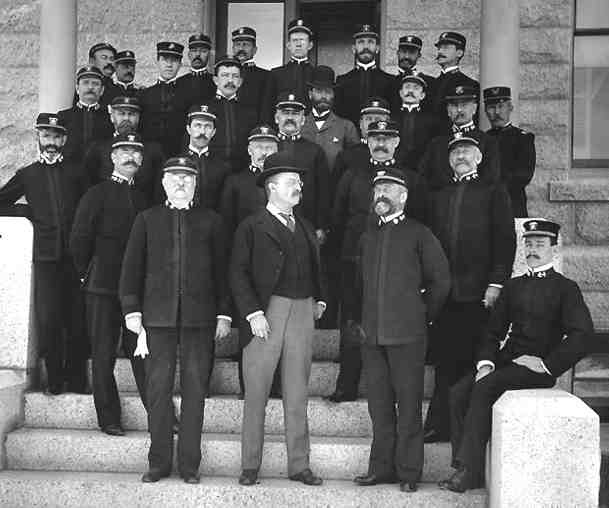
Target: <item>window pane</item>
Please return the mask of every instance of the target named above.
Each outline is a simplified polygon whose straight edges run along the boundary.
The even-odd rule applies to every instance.
[[[574,67],[574,123],[573,158],[581,161],[574,165],[586,165],[583,160],[591,161],[588,165],[608,166],[609,161],[609,144],[607,140],[607,120],[609,116],[609,36],[577,36],[575,40]]]
[[[609,28],[609,0],[576,0],[576,28],[581,29]]]
[[[258,50],[255,58],[256,64],[260,67],[269,69],[283,64],[283,48],[284,4],[280,2],[229,2],[228,7],[228,14],[227,47],[230,54],[232,46],[231,32],[241,26],[248,26],[254,28],[257,33],[257,44]]]

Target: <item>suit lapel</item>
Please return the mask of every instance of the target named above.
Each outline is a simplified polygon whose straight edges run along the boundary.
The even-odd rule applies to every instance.
[[[323,132],[333,127],[336,121],[336,117],[332,111],[331,110],[328,117],[324,123],[319,131],[319,132]]]
[[[273,239],[278,246],[282,246],[281,239],[277,232],[277,221],[268,210],[264,209],[261,213],[258,222],[261,226],[263,231],[270,237]]]

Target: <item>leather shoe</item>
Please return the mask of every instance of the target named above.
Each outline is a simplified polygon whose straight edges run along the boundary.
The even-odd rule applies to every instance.
[[[449,436],[446,436],[435,430],[430,430],[424,433],[424,443],[449,442]]]
[[[151,469],[142,475],[141,481],[145,483],[153,483],[158,482],[162,478],[168,477],[170,473],[165,473],[157,469]]]
[[[345,402],[349,402],[354,401],[358,398],[356,396],[348,394],[341,390],[337,390],[329,396],[324,396],[323,398],[328,401],[336,403]]]
[[[440,489],[449,490],[455,492],[462,493],[469,489],[473,488],[471,475],[467,468],[464,467],[459,469],[448,479],[440,482],[439,485]]]
[[[257,476],[258,472],[254,469],[244,469],[241,474],[239,478],[239,484],[245,486],[251,486],[257,484]]]
[[[187,473],[189,474],[185,474],[181,475],[182,479],[183,479],[184,483],[191,484],[199,484],[200,482],[200,474],[196,473]]]
[[[313,474],[311,470],[307,468],[297,474],[289,476],[289,480],[302,482],[303,484],[313,486],[318,486],[323,484],[323,479]]]
[[[373,473],[355,477],[353,481],[360,486],[373,486],[379,484],[391,484],[399,482],[397,478],[394,474],[382,475],[377,475]]]
[[[400,490],[403,492],[416,492],[418,489],[417,482],[400,482]]]
[[[102,428],[102,432],[112,436],[125,436],[125,432],[123,428],[118,424],[110,424]]]

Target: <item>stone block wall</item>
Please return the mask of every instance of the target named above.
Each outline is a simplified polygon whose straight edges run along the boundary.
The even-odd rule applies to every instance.
[[[3,63],[3,78],[0,82],[0,186],[21,166],[29,162],[36,154],[33,124],[38,111],[39,20],[41,4],[36,0],[3,0],[0,4],[0,58]],[[111,0],[103,2],[91,0],[78,0],[78,54],[77,67],[88,63],[88,48],[97,41],[109,41],[119,50],[130,49],[135,51],[138,62],[136,72],[136,81],[142,84],[151,84],[155,78],[156,41],[166,39],[186,42],[190,34],[201,31],[203,0],[175,0],[168,2],[153,0]]]

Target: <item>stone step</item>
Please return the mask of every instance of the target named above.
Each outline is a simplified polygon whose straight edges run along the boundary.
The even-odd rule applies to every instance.
[[[129,432],[124,437],[114,437],[95,430],[41,429],[21,428],[7,435],[5,444],[7,469],[24,470],[100,472],[141,472],[147,469],[147,456],[149,445],[149,434],[145,432]],[[351,437],[326,437],[312,436],[311,441],[310,467],[324,479],[349,480],[367,470],[371,438]],[[204,434],[201,446],[202,452],[201,474],[208,476],[218,476],[239,477],[241,465],[241,439],[239,435],[223,434]],[[425,461],[422,481],[435,482],[447,477],[453,471],[450,466],[451,452],[449,443],[425,444]],[[264,456],[260,472],[263,477],[283,478],[287,476],[286,450],[283,436],[267,435],[265,439]]]
[[[436,508],[485,508],[488,497],[486,491],[481,489],[459,494],[441,490],[434,484],[422,484],[417,492],[407,494],[401,493],[396,485],[386,485],[364,488],[356,486],[350,481],[325,481],[322,487],[310,487],[283,479],[262,479],[259,485],[252,487],[243,487],[238,485],[235,477],[203,478],[199,485],[186,485],[178,478],[173,476],[156,484],[143,484],[138,473],[110,473],[3,471],[0,475],[0,498],[5,506],[12,508],[50,507],[75,508],[148,508],[153,507],[176,508],[225,507],[284,507],[315,508],[320,507],[345,508],[349,507]]]
[[[609,398],[609,380],[575,380],[573,383],[573,394],[584,399],[605,399]]]
[[[237,362],[224,359],[217,359],[213,371],[210,389],[212,395],[233,395],[239,393],[239,388]],[[322,396],[331,394],[334,390],[340,364],[333,362],[314,361],[312,365],[309,383],[309,395],[314,396]],[[137,391],[130,363],[127,359],[118,359],[116,363],[115,375],[119,392],[133,392]],[[425,375],[424,398],[430,398],[433,392],[433,367],[426,367]],[[363,381],[360,385],[360,395],[365,395],[365,387]],[[176,392],[179,386],[179,376],[176,374]],[[89,364],[89,379],[91,379],[91,370]]]
[[[25,426],[35,428],[78,429],[98,429],[97,420],[92,396],[88,395],[66,394],[50,397],[38,392],[32,392],[25,395]],[[309,425],[310,434],[316,436],[369,437],[372,433],[370,418],[365,400],[336,404],[328,402],[320,398],[311,398],[308,405]],[[243,402],[235,397],[212,397],[206,400],[203,433],[241,434]],[[129,431],[147,431],[148,427],[146,411],[136,394],[122,394],[121,398],[123,427]],[[265,433],[270,434],[284,434],[284,418],[282,401],[272,398],[267,404]],[[423,404],[423,416],[429,407],[426,400]],[[181,402],[178,395],[174,400],[177,408]]]
[[[609,355],[603,354],[592,355],[581,360],[575,367],[574,376],[576,380],[590,379],[591,380],[609,380]]]

